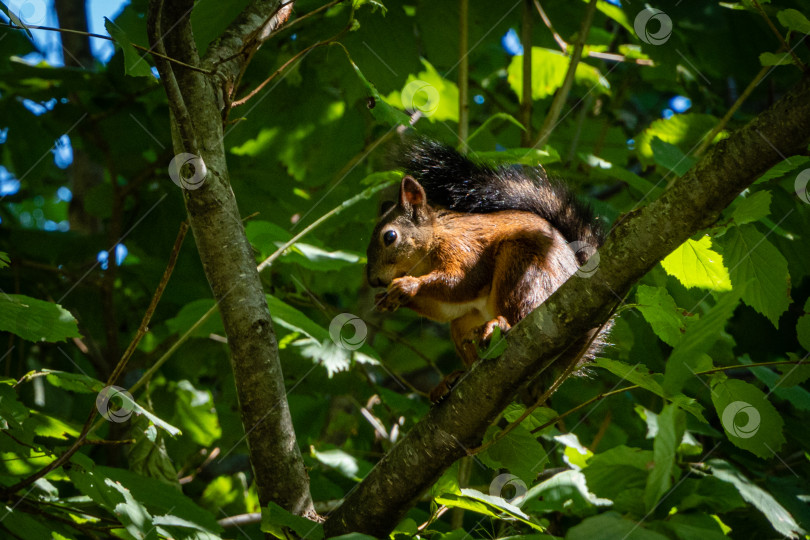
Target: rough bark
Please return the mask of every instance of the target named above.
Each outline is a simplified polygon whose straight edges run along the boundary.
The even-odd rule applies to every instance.
[[[466,454],[466,449],[478,446],[487,427],[509,403],[521,387],[553,363],[576,338],[607,319],[612,306],[651,268],[693,234],[714,222],[725,207],[760,175],[783,158],[805,150],[810,136],[810,79],[805,78],[793,90],[747,125],[716,145],[691,171],[677,181],[658,199],[641,209],[624,216],[600,251],[600,266],[590,278],[572,277],[547,301],[510,331],[505,352],[496,360],[478,362],[444,402],[432,409],[374,468],[324,524],[329,537],[357,531],[385,538],[417,499],[453,462]]]
[[[208,170],[202,187],[184,192],[189,219],[206,275],[220,310],[228,340],[241,414],[261,505],[272,501],[298,515],[314,515],[307,476],[296,440],[287,403],[276,338],[252,251],[246,237],[229,179],[223,140],[222,91],[228,83],[232,84],[253,52],[268,35],[273,16],[281,1],[252,2],[208,53],[218,58],[235,57],[232,61],[220,65],[228,68],[215,77],[154,57],[171,106],[174,150],[201,156]],[[203,65],[196,48],[189,17],[194,0],[152,0],[149,6],[148,27],[152,47],[194,67]]]

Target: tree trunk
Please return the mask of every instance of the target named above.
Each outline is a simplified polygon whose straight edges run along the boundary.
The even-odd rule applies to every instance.
[[[207,171],[202,184],[183,190],[190,223],[207,278],[218,303],[228,340],[241,414],[261,505],[273,502],[298,515],[314,515],[307,476],[295,437],[288,407],[275,334],[251,247],[247,240],[229,180],[223,140],[223,108],[229,90],[250,56],[282,19],[276,16],[281,1],[252,2],[217,43],[211,46],[206,60],[201,62],[194,41],[189,17],[193,4],[192,0],[169,1],[151,0],[147,24],[151,45],[156,51],[193,66],[213,65],[211,58],[234,57],[231,61],[217,65],[216,75],[211,75],[177,65],[155,55],[155,61],[169,99],[175,152],[195,154],[204,162]]]

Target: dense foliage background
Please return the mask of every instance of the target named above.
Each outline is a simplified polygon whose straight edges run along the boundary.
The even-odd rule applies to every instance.
[[[275,255],[262,275],[279,339],[289,405],[318,511],[325,516],[429,408],[426,392],[458,364],[447,329],[404,310],[388,316],[373,311],[373,292],[364,280],[365,250],[379,205],[399,177],[385,157],[401,125],[464,148],[477,159],[537,165],[566,180],[593,205],[607,225],[648,202],[693,165],[709,143],[750,119],[784,93],[806,70],[809,23],[799,2],[667,3],[645,8],[639,3],[597,0],[572,88],[562,89],[566,70],[590,3],[562,0],[469,3],[469,132],[459,142],[459,2],[332,2],[297,0],[292,17],[255,56],[243,79],[225,132],[231,180],[258,263]],[[167,287],[117,386],[130,391],[135,401],[102,390],[141,324],[186,218],[182,193],[168,175],[172,146],[166,97],[144,52],[146,1],[133,0],[105,25],[116,42],[115,50],[94,45],[95,56],[39,50],[25,29],[0,29],[0,340],[0,484],[4,485],[0,529],[15,538],[146,537],[255,537],[287,527],[312,539],[324,533],[272,506],[259,513],[223,330],[191,237],[183,242]],[[569,378],[547,403],[494,444],[450,469],[398,527],[395,536],[682,539],[806,537],[810,528],[810,398],[806,357],[810,348],[809,157],[787,156],[734,203],[720,222],[697,234],[645,277],[619,308],[610,347],[585,376]],[[247,0],[198,0],[191,15],[197,47],[203,52],[247,4]],[[1,4],[17,24],[67,27],[67,17],[42,0]],[[94,429],[67,462],[34,481],[34,475],[72,447],[85,426]],[[565,98],[549,139],[532,148],[559,92]],[[486,435],[490,441],[525,409],[517,400]],[[522,72],[531,34],[532,99],[522,99]],[[278,254],[280,246],[335,209],[298,243]],[[107,419],[85,421],[97,405]],[[540,4],[559,40],[537,12]],[[91,27],[101,28],[96,6]]]

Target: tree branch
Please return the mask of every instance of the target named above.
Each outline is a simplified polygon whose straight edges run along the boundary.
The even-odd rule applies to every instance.
[[[600,265],[590,278],[572,277],[544,303],[510,331],[505,352],[498,360],[479,361],[444,401],[429,412],[374,468],[325,523],[327,536],[335,536],[354,530],[385,538],[423,492],[457,459],[467,454],[467,449],[479,445],[488,426],[511,401],[519,389],[548,368],[565,350],[607,319],[614,303],[663,258],[697,231],[713,223],[725,207],[760,175],[787,155],[804,151],[810,134],[810,79],[805,78],[790,92],[747,125],[713,147],[697,165],[648,206],[625,216],[615,227],[600,253]]]

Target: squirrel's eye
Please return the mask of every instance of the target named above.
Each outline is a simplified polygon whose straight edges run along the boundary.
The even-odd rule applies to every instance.
[[[390,245],[397,239],[397,235],[396,231],[392,230],[390,230],[385,232],[383,236],[383,240],[386,246]]]

